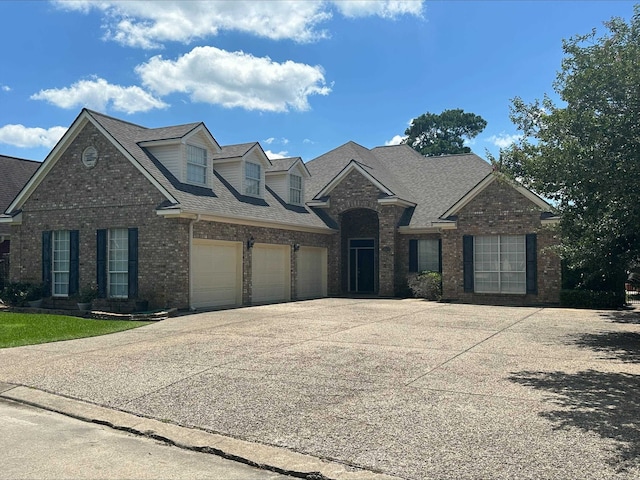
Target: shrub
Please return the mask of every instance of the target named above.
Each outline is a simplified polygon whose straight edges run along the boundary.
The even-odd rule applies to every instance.
[[[442,277],[440,273],[431,271],[425,271],[415,274],[410,274],[407,279],[408,285],[412,292],[414,297],[419,298],[424,298],[430,300],[440,300],[442,296]]]
[[[623,292],[584,290],[579,290],[561,290],[560,295],[560,304],[566,307],[600,309],[614,309],[624,305],[626,300]]]
[[[27,282],[13,282],[6,284],[5,288],[0,293],[0,299],[9,306],[22,306],[28,301],[41,299],[42,287],[36,284],[32,284]],[[34,297],[38,292],[38,287],[39,289],[40,295],[34,298]]]
[[[89,284],[82,288],[78,296],[78,303],[91,303],[95,299],[96,299],[98,295],[98,291],[96,286]]]

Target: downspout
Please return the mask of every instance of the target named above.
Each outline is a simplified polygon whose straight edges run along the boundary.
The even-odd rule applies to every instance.
[[[192,266],[193,244],[193,227],[196,222],[200,221],[201,217],[200,214],[196,214],[196,218],[189,221],[189,264],[188,268],[189,274],[189,300],[190,310],[196,310],[192,303],[193,295],[193,271]]]

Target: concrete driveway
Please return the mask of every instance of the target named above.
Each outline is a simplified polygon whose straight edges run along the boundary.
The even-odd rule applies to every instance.
[[[182,316],[130,331],[95,338],[0,350],[0,382],[24,385],[146,417],[295,451],[352,466],[403,478],[536,478],[591,479],[640,477],[640,316],[638,311],[616,312],[442,304],[411,299],[325,299]]]

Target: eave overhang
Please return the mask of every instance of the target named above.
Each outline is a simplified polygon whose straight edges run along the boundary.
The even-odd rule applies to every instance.
[[[157,215],[167,218],[182,218],[194,220],[226,223],[268,228],[273,228],[311,233],[330,234],[336,234],[337,230],[327,227],[319,227],[303,226],[296,224],[285,222],[280,222],[271,220],[267,221],[259,218],[243,217],[228,215],[218,215],[205,212],[191,211],[187,211],[180,208],[173,207],[156,210]]]
[[[435,222],[430,222],[430,226],[413,227],[407,226],[403,226],[398,228],[398,233],[403,234],[416,234],[435,233],[439,233],[445,230],[453,230],[457,229],[457,222],[453,221],[447,221],[437,222],[433,221]]]

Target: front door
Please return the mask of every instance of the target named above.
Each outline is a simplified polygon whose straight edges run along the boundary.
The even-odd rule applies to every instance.
[[[356,293],[375,293],[375,243],[373,239],[349,239],[349,292]]]

